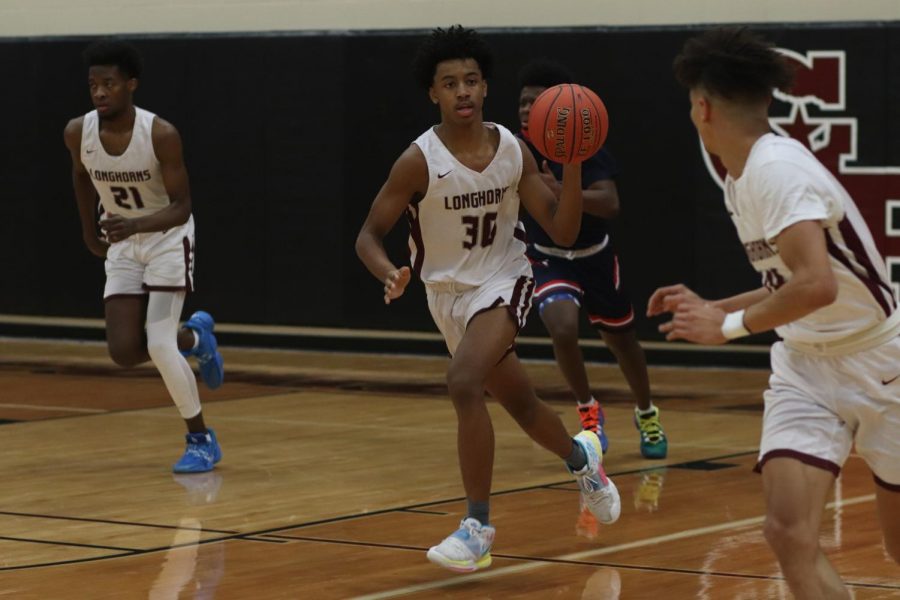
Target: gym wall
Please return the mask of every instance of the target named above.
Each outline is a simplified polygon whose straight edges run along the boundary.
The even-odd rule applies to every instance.
[[[142,50],[146,65],[136,102],[175,123],[183,137],[197,224],[197,292],[190,297],[185,311],[205,306],[222,322],[434,332],[420,283],[414,282],[406,296],[388,307],[381,302],[381,287],[355,257],[353,243],[367,210],[398,154],[439,116],[423,92],[414,86],[409,75],[409,56],[428,29],[391,29],[401,18],[375,23],[375,10],[365,30],[216,33],[136,33],[128,37]],[[618,184],[624,211],[612,226],[625,284],[634,299],[641,339],[660,340],[655,323],[640,317],[654,287],[681,281],[714,299],[759,285],[723,208],[721,195],[689,120],[687,97],[672,78],[671,63],[686,38],[703,28],[695,25],[526,27],[490,20],[484,32],[495,51],[497,67],[485,108],[485,117],[516,129],[516,72],[527,60],[544,55],[567,63],[583,83],[597,91],[608,106],[612,126],[607,146],[623,166]],[[37,27],[18,37],[0,38],[0,75],[7,84],[0,107],[7,120],[0,141],[0,315],[102,317],[103,264],[84,249],[70,179],[70,161],[61,136],[68,119],[91,109],[80,52],[93,37]],[[855,195],[893,271],[893,279],[900,282],[900,243],[900,77],[900,21],[785,23],[755,25],[803,66],[800,91],[773,104],[774,126],[805,140]],[[269,30],[272,2],[243,2],[243,9],[259,17],[241,23]],[[398,263],[407,257],[405,223],[400,222],[386,243]],[[119,2],[122,12],[157,9],[173,3]],[[0,17],[14,5],[44,10],[54,2],[6,2]],[[543,334],[535,311],[525,333]],[[425,3],[341,3],[343,8],[363,6]],[[96,19],[91,33],[107,33],[105,19]],[[439,24],[457,23],[465,11],[455,11]],[[213,21],[193,28],[218,32]],[[219,1],[224,15],[237,4]],[[70,2],[87,11],[91,1]],[[86,24],[73,19],[73,30]],[[70,14],[60,8],[59,21]]]

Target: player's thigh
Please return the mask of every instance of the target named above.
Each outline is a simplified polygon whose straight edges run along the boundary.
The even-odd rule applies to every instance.
[[[766,504],[766,535],[784,534],[794,539],[803,538],[808,542],[816,538],[823,510],[830,490],[835,480],[835,474],[830,470],[811,465],[797,458],[788,456],[780,456],[767,461],[762,470],[763,487]]]
[[[876,498],[879,518],[883,533],[886,551],[900,565],[900,485],[889,487],[881,482],[876,488]]]
[[[504,357],[487,375],[485,386],[492,397],[508,410],[517,405],[536,398],[532,383],[516,354],[512,352]]]
[[[496,366],[511,349],[518,331],[518,326],[512,314],[509,306],[499,306],[478,313],[470,320],[453,356],[447,378],[462,378],[478,381],[483,385],[489,372]]]
[[[107,297],[104,303],[107,342],[111,354],[117,362],[135,362],[138,354],[142,354],[145,349],[145,326],[148,294],[120,294]]]

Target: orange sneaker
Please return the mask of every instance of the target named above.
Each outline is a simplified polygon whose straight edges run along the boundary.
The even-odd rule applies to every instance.
[[[602,451],[605,455],[607,451],[609,443],[603,427],[605,423],[605,413],[597,400],[587,405],[578,404],[577,408],[582,429],[592,431],[596,433],[600,439]]]

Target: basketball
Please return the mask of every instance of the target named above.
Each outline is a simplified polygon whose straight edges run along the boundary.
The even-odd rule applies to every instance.
[[[528,125],[528,136],[531,142],[543,156],[552,161],[560,163],[579,163],[594,155],[601,147],[608,134],[608,116],[606,108],[601,99],[591,90],[581,85],[566,83],[547,88],[536,98],[529,112]]]

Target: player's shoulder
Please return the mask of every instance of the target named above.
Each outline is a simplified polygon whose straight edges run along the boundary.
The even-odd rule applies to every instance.
[[[68,146],[80,146],[84,122],[84,114],[73,118],[69,120],[64,129],[64,138]]]

